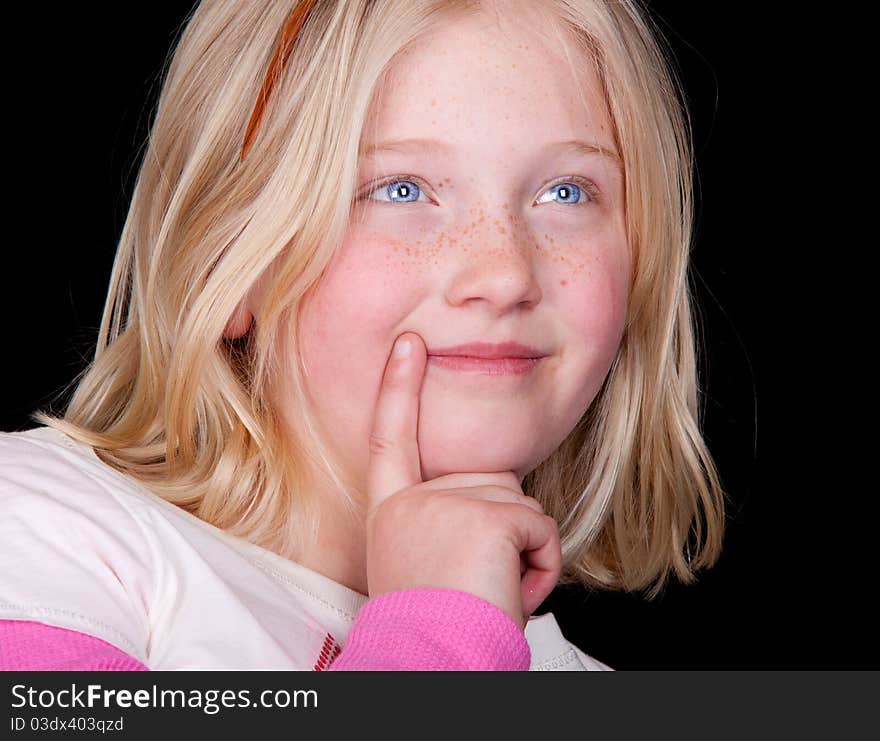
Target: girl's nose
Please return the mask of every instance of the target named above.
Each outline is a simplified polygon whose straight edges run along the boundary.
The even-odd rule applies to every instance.
[[[535,243],[527,234],[513,233],[508,228],[506,235],[479,233],[465,242],[466,250],[461,249],[455,273],[446,293],[448,302],[454,306],[462,305],[469,301],[478,300],[485,302],[495,312],[500,315],[522,305],[530,309],[541,301],[542,294],[535,268]]]

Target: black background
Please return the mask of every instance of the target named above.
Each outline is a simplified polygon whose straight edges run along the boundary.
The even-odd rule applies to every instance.
[[[693,283],[705,347],[702,357],[706,436],[731,502],[724,556],[692,586],[671,586],[650,604],[640,596],[558,588],[538,611],[552,610],[569,639],[612,667],[854,667],[879,664],[876,634],[866,606],[874,585],[873,529],[877,488],[863,473],[873,461],[866,441],[874,437],[863,336],[857,337],[847,306],[860,265],[850,216],[840,203],[850,185],[844,171],[848,141],[840,125],[843,79],[829,68],[834,32],[775,4],[758,14],[737,3],[652,2],[651,6],[676,54],[693,120],[699,192]],[[47,406],[92,356],[114,252],[159,86],[161,67],[191,4],[121,4],[9,10],[8,35],[26,40],[27,53],[6,51],[5,158],[7,181],[6,263],[2,271],[4,334],[2,430],[31,428],[30,412]]]

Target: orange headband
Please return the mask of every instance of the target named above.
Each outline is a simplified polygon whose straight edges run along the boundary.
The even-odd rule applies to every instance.
[[[275,85],[280,78],[283,71],[294,48],[296,39],[310,12],[317,0],[304,0],[298,2],[284,24],[279,42],[276,47],[249,121],[246,130],[239,160],[243,160],[255,137],[263,117],[270,96]]]

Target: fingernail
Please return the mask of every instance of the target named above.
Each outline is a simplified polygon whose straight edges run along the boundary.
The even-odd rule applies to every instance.
[[[407,357],[410,355],[411,347],[411,343],[407,340],[401,339],[399,338],[395,343],[393,353],[395,357]]]

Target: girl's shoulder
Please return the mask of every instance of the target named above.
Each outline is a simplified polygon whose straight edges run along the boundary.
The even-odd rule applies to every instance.
[[[54,428],[44,426],[28,430],[12,432],[0,432],[0,461],[3,465],[0,471],[3,480],[14,478],[23,483],[40,481],[49,478],[66,478],[81,479],[101,472],[110,467],[99,459],[91,447],[74,439]]]
[[[32,430],[0,433],[0,500],[5,510],[11,507],[22,513],[30,509],[45,515],[52,510],[63,511],[69,516],[79,513],[123,526],[135,525],[137,504],[144,501],[148,492],[141,486],[100,460],[91,448],[50,427],[39,427]],[[40,520],[32,519],[29,525],[37,527]]]
[[[0,619],[31,620],[88,634],[107,641],[142,662],[146,659],[140,629],[145,623],[145,609],[154,594],[154,564],[138,485],[99,460],[90,448],[53,429],[44,427],[22,432],[0,433],[0,540],[4,547],[4,567],[0,576]]]

